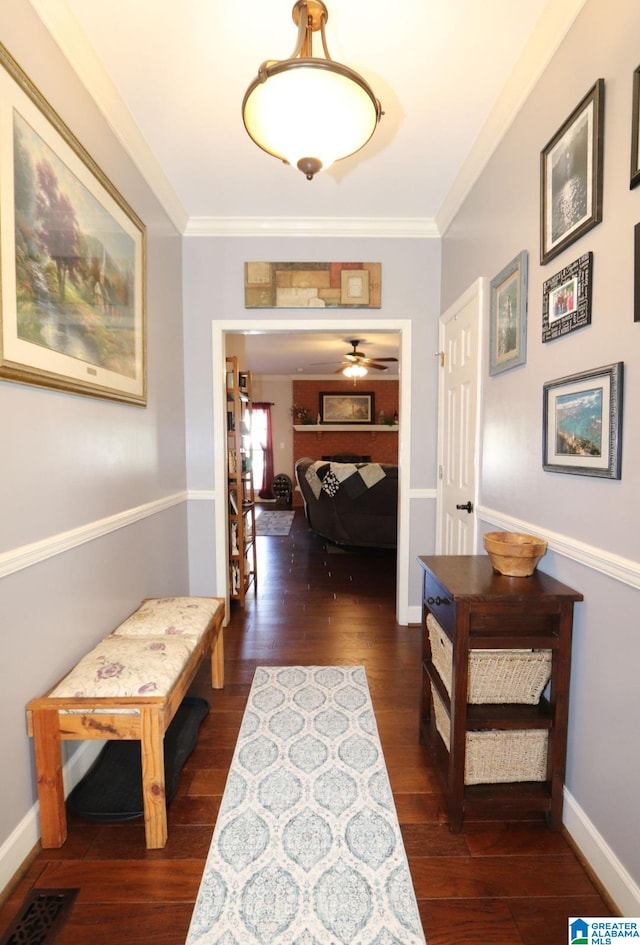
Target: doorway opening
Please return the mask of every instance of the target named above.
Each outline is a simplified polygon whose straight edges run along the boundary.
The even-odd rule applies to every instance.
[[[409,496],[411,441],[411,321],[407,319],[382,319],[376,320],[344,317],[340,319],[306,319],[303,324],[298,318],[280,318],[267,321],[255,319],[217,320],[212,321],[214,445],[214,521],[216,586],[220,597],[227,585],[226,462],[226,382],[224,369],[226,349],[225,339],[227,334],[328,332],[359,337],[375,331],[398,333],[399,340],[399,392],[401,424],[398,433],[398,530],[396,620],[401,625],[408,625],[409,601]]]

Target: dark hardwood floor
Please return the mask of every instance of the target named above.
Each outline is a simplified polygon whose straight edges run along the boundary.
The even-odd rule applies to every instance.
[[[191,693],[208,697],[212,711],[202,726],[197,747],[184,768],[178,794],[169,808],[169,841],[162,851],[146,851],[142,823],[102,825],[70,818],[69,838],[61,850],[39,851],[0,907],[0,938],[32,888],[79,887],[79,893],[56,945],[180,945],[184,942],[253,673],[257,665],[361,664],[365,667],[428,945],[566,945],[568,917],[613,915],[564,837],[548,830],[542,821],[468,823],[460,835],[449,832],[440,786],[426,749],[418,743],[420,628],[399,627],[395,621],[395,556],[389,552],[340,553],[309,532],[300,510],[288,538],[258,538],[259,584],[257,597],[250,595],[244,608],[234,606],[231,623],[225,632],[225,690],[211,692],[206,665],[201,669]]]

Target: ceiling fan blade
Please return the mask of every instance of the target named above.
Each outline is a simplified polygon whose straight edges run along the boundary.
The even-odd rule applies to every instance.
[[[380,358],[376,357],[372,358],[368,358],[364,357],[364,358],[359,359],[362,363],[369,364],[385,362],[397,362],[398,359],[394,357],[382,357]]]

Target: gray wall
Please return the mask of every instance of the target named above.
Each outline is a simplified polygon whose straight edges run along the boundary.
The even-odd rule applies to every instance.
[[[72,664],[146,596],[187,592],[187,542],[181,277],[181,241],[146,184],[118,143],[26,0],[4,0],[0,7],[0,39],[51,103],[148,227],[148,406],[144,408],[0,381],[0,424],[2,451],[0,466],[0,718],[0,757],[4,758],[0,811],[0,849],[9,836],[23,833],[28,852],[37,837],[31,812],[36,799],[32,768],[32,747],[26,735],[25,706],[28,700],[45,692]],[[80,544],[85,528],[93,529],[98,537]],[[0,887],[11,877],[1,874]]]
[[[420,574],[415,558],[434,550],[435,503],[432,498],[419,495],[421,490],[435,490],[435,448],[437,432],[437,361],[433,354],[437,350],[440,283],[440,240],[297,238],[251,238],[187,237],[184,249],[185,348],[188,449],[188,478],[190,499],[189,540],[192,593],[215,593],[215,552],[213,540],[214,444],[213,432],[211,335],[213,320],[264,320],[266,328],[274,317],[294,317],[297,325],[303,325],[306,318],[318,320],[318,310],[244,310],[244,262],[250,260],[326,261],[369,260],[382,263],[382,308],[366,311],[373,326],[378,318],[411,320],[412,342],[411,364],[402,368],[411,371],[411,401],[412,405],[411,454],[410,605],[418,608],[420,601]]]
[[[488,530],[494,513],[552,538],[552,549],[539,566],[584,593],[585,600],[576,610],[567,785],[578,813],[583,812],[637,884],[640,879],[637,790],[640,779],[640,689],[637,676],[640,642],[637,631],[640,599],[639,530],[640,443],[637,410],[640,394],[640,325],[633,323],[633,228],[640,218],[640,189],[629,191],[632,73],[640,62],[640,8],[634,0],[589,0],[444,237],[442,275],[443,310],[480,276],[491,278],[524,248],[529,254],[527,364],[484,381],[482,478],[480,500]],[[598,77],[605,78],[604,201],[603,222],[543,267],[539,263],[539,164],[541,151]],[[624,425],[621,482],[546,472],[541,467],[542,388],[543,382],[618,361],[625,362]],[[594,253],[593,324],[554,342],[541,343],[542,283],[586,251]]]
[[[181,238],[25,0],[4,0],[0,8],[0,37],[148,226],[148,407],[144,409],[0,382],[0,425],[3,451],[0,472],[1,757],[5,758],[0,809],[0,846],[32,837],[34,790],[31,746],[25,734],[24,703],[44,691],[144,596],[171,593],[224,593],[215,584],[213,505],[215,497],[211,327],[214,320],[244,320],[243,262],[252,259],[370,259],[382,262],[383,308],[370,317],[411,320],[411,499],[410,557],[434,551],[434,515],[438,317],[479,276],[490,278],[523,248],[529,250],[529,325],[527,365],[484,382],[484,440],[480,508],[485,529],[496,521],[525,526],[549,536],[551,548],[541,566],[586,594],[577,612],[572,690],[567,809],[574,828],[582,817],[601,839],[588,854],[605,858],[599,867],[628,870],[632,882],[640,880],[636,796],[639,779],[637,661],[639,452],[634,406],[638,399],[638,326],[632,323],[632,231],[640,215],[640,190],[628,192],[632,71],[639,63],[640,12],[634,0],[589,1],[441,242],[437,240],[376,239]],[[626,410],[622,482],[612,482],[543,473],[540,466],[541,392],[543,381],[617,360],[626,362]],[[606,78],[604,222],[545,268],[538,264],[539,152],[598,76]],[[595,253],[593,325],[544,347],[540,341],[541,286],[545,278],[589,248]],[[410,601],[417,609],[421,595],[416,565],[410,572]],[[80,538],[83,527],[94,528],[98,536],[83,544]],[[274,313],[249,313],[268,323]]]

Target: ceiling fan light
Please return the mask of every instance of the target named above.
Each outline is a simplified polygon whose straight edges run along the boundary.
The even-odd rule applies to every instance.
[[[342,371],[343,375],[349,378],[360,378],[366,376],[368,372],[367,368],[360,364],[355,363],[347,366]]]
[[[324,35],[324,24],[328,15],[323,3],[318,0],[300,0],[294,7],[294,20],[300,24],[298,44],[290,60],[263,62],[258,74],[245,93],[242,108],[244,124],[249,135],[260,148],[303,171],[310,180],[319,169],[327,169],[331,164],[356,152],[366,144],[373,134],[382,114],[380,104],[364,79],[348,67],[332,61],[327,51]],[[311,57],[311,33],[318,28],[321,32],[326,59]]]

